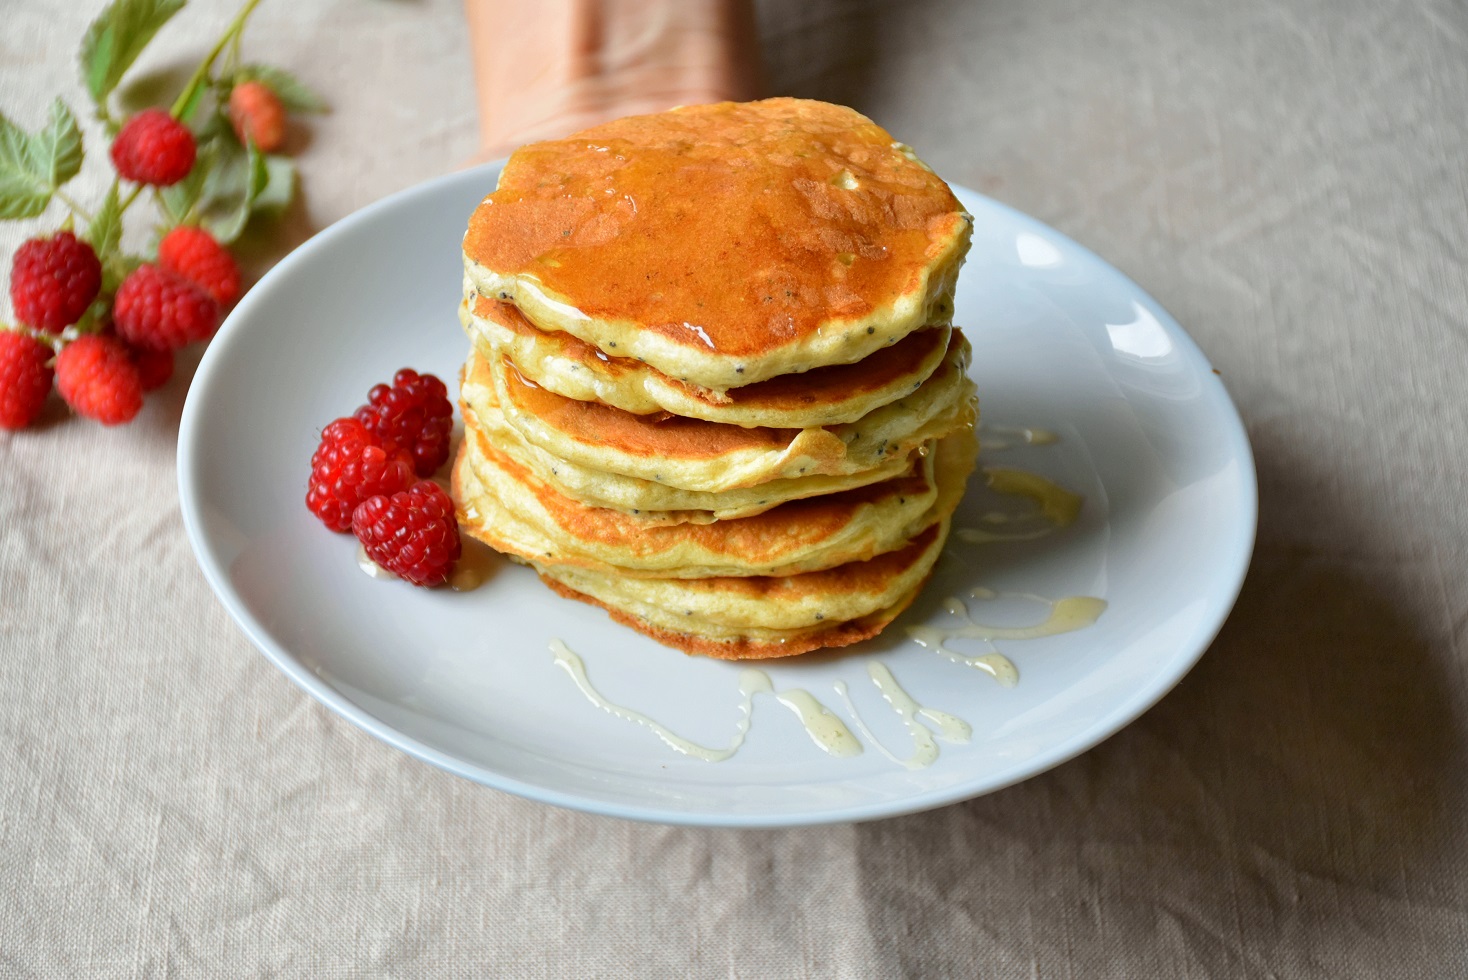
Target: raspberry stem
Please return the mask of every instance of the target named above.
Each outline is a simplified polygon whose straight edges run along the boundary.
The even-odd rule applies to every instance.
[[[260,0],[247,0],[235,18],[220,37],[213,48],[186,84],[170,110],[170,114],[176,119],[181,119],[196,89],[208,75],[218,57],[233,38],[241,32],[247,19]]]
[[[239,66],[242,31],[236,33],[229,46],[230,50],[226,62],[226,74],[233,75],[237,70]]]
[[[53,193],[60,200],[77,216],[81,218],[90,225],[93,219],[93,215],[61,189],[57,188]]]

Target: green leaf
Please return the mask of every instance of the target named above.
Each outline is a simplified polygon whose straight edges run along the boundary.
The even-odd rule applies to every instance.
[[[46,173],[50,187],[53,191],[74,177],[80,170],[83,159],[82,135],[75,117],[69,108],[59,98],[53,102],[50,110],[51,118],[49,124],[35,136],[32,146],[36,168]]]
[[[300,113],[316,113],[329,111],[324,101],[296,77],[282,69],[262,64],[253,64],[242,67],[235,75],[235,83],[251,80],[260,81],[274,92],[288,111]]]
[[[19,218],[34,217],[44,211],[56,189],[76,175],[80,168],[83,155],[81,134],[75,118],[69,109],[58,99],[52,104],[49,124],[34,134],[28,133],[0,114],[0,218]]]
[[[188,222],[202,199],[208,177],[214,168],[218,153],[217,138],[200,143],[194,166],[184,180],[159,190],[159,201],[170,228]]]
[[[296,185],[296,171],[294,163],[290,158],[280,155],[266,155],[264,159],[267,172],[267,181],[255,199],[253,206],[255,212],[274,216],[284,212],[289,206],[294,196]]]
[[[184,0],[115,0],[90,25],[83,40],[79,56],[84,84],[99,108],[105,113],[105,102],[125,73],[160,28],[184,6]]]
[[[232,243],[240,234],[248,221],[256,200],[269,181],[269,172],[265,158],[251,142],[246,147],[222,137],[218,142],[221,152],[221,159],[206,181],[205,202],[201,210],[202,225],[222,244]]]
[[[0,217],[9,219],[33,217],[43,213],[51,198],[51,189],[42,176],[35,173],[31,165],[31,137],[0,113]]]
[[[119,245],[122,232],[122,212],[119,199],[118,184],[114,180],[101,205],[87,226],[85,237],[99,257],[109,256]]]

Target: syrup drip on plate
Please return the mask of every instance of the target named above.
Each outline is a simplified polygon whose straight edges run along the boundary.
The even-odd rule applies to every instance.
[[[953,743],[964,744],[971,740],[972,728],[966,721],[953,715],[921,705],[898,683],[888,667],[880,661],[870,659],[866,665],[869,676],[887,702],[899,716],[913,742],[914,754],[904,760],[890,752],[874,735],[862,719],[851,699],[845,683],[837,680],[835,688],[860,731],[883,755],[909,769],[927,768],[936,761],[940,753],[932,732],[924,721],[937,728],[937,738]]]
[[[480,586],[494,574],[499,564],[497,553],[480,542],[464,535],[461,545],[461,556],[456,562],[447,583],[452,590],[458,592],[472,591]]]
[[[771,694],[797,717],[814,743],[832,756],[848,757],[860,754],[864,749],[841,721],[812,695],[801,689],[776,691],[769,675],[759,669],[747,668],[740,672],[740,718],[731,742],[725,748],[709,748],[693,742],[677,734],[645,714],[610,702],[591,686],[582,658],[558,639],[553,639],[549,644],[555,663],[569,674],[583,695],[596,706],[618,718],[646,727],[671,748],[683,754],[709,762],[723,761],[735,755],[744,742],[750,727],[755,694]]]
[[[997,512],[986,513],[980,520],[988,528],[962,527],[955,529],[954,535],[962,541],[976,544],[1003,541],[1020,541],[1040,538],[1072,524],[1078,518],[1084,501],[1081,496],[1038,474],[1016,468],[994,466],[981,469],[988,486],[998,493],[1026,498],[1036,509],[1026,514],[1014,515]],[[1017,530],[997,531],[990,528],[1001,525],[1015,525]]]
[[[994,644],[994,640],[1027,640],[1073,632],[1094,624],[1108,607],[1104,599],[1087,596],[1072,596],[1054,600],[1027,593],[1007,593],[1007,597],[1027,599],[1047,605],[1049,612],[1045,619],[1029,626],[997,626],[976,622],[963,602],[955,596],[945,599],[945,609],[960,620],[962,625],[950,628],[923,625],[907,627],[907,633],[919,645],[938,653],[953,662],[976,668],[988,673],[1002,686],[1013,687],[1019,680],[1018,668]],[[948,641],[959,638],[976,639],[986,644],[989,652],[976,656],[967,656],[948,647]],[[980,599],[997,599],[1001,594],[985,588],[976,588],[970,596]]]
[[[1059,435],[1051,430],[1038,427],[998,425],[985,424],[980,426],[980,433],[993,433],[1016,440],[1024,445],[1039,446],[1053,445],[1059,441]],[[986,438],[981,436],[981,448],[990,451],[999,451],[1011,448],[1015,443],[1008,441],[1004,438]]]

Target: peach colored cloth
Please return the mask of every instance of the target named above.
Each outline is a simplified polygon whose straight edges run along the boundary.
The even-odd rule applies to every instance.
[[[1137,278],[1195,335],[1234,391],[1255,443],[1264,495],[1258,554],[1236,612],[1209,654],[1175,692],[1123,733],[1056,771],[971,803],[877,824],[782,832],[697,831],[631,824],[551,809],[472,785],[403,756],[318,707],[254,651],[203,583],[180,525],[173,468],[178,416],[193,359],[132,426],[111,431],[52,412],[45,431],[0,437],[0,976],[1058,977],[1452,977],[1468,971],[1468,210],[1468,10],[1449,0],[1262,0],[771,3],[760,8],[772,89],[852,103],[919,149],[938,171],[1054,224]],[[471,73],[458,0],[266,0],[246,38],[246,48],[296,70],[335,104],[300,148],[306,200],[287,231],[291,242],[386,194],[452,168],[476,149]],[[95,2],[8,0],[0,21],[0,109],[32,127],[55,92],[83,108],[73,53]],[[230,17],[232,3],[199,0],[159,36],[149,67],[193,60]],[[94,131],[84,196],[100,193],[100,144]],[[6,263],[27,229],[0,224],[0,262]],[[257,270],[284,247],[265,243]]]

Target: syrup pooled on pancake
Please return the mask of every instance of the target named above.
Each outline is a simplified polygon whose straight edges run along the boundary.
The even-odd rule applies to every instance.
[[[672,378],[719,391],[829,364],[852,363],[928,324],[950,322],[953,284],[969,239],[969,219],[946,184],[880,127],[851,109],[807,100],[772,99],[753,103],[694,106],[606,123],[562,140],[532,144],[513,153],[494,192],[475,209],[464,242],[467,276],[482,295],[514,302],[541,328],[570,332],[612,356],[638,358]]]

